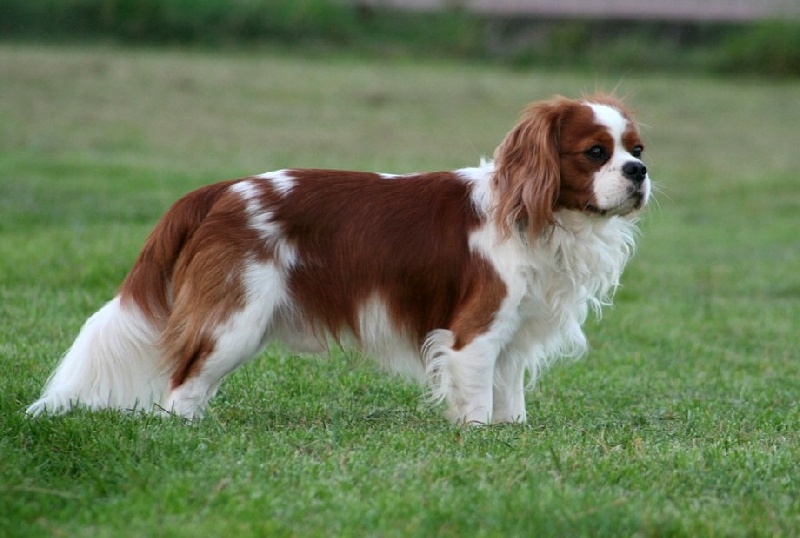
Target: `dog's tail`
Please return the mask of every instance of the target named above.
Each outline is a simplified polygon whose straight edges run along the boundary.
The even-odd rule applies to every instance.
[[[27,409],[28,413],[35,416],[44,413],[60,414],[68,411],[74,406],[83,406],[93,409],[108,408],[149,410],[162,399],[167,387],[168,378],[160,372],[157,346],[159,335],[158,325],[134,303],[124,301],[121,295],[117,295],[86,321],[76,339],[46,383],[42,396]]]
[[[116,296],[86,321],[73,344],[63,357],[45,385],[42,396],[27,409],[27,413],[34,416],[44,413],[62,414],[77,405],[93,409],[108,408],[151,411],[158,410],[169,390],[170,369],[161,352],[161,337],[171,309],[173,269],[186,243],[231,182],[225,182],[199,189],[183,197],[172,206],[153,230]]]

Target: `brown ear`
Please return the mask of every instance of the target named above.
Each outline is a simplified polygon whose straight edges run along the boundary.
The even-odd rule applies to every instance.
[[[560,182],[560,160],[558,142],[560,117],[569,102],[562,97],[552,101],[536,103],[528,107],[523,113],[518,123],[508,134],[494,153],[495,168],[492,184],[496,199],[495,212],[496,223],[508,236],[516,226],[525,229],[531,243],[555,223],[554,206],[559,196]]]

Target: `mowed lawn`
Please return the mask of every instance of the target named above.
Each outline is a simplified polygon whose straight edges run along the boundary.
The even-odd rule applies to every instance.
[[[490,67],[261,54],[2,46],[0,61],[0,536],[795,536],[800,534],[800,152],[800,82],[701,79],[687,76],[509,71]],[[172,201],[190,189],[219,180],[291,166],[347,168],[391,172],[450,169],[474,164],[491,153],[526,103],[558,93],[571,94],[619,85],[645,125],[646,160],[661,191],[643,219],[641,241],[611,310],[586,325],[592,349],[582,360],[556,363],[528,398],[528,425],[456,428],[423,402],[421,389],[377,372],[371,363],[339,351],[332,359],[301,359],[272,349],[230,377],[201,423],[106,412],[29,420],[23,413],[86,318],[115,293],[153,224]]]

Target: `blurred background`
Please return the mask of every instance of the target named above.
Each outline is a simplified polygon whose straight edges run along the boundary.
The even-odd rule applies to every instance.
[[[132,44],[227,45],[274,45],[312,52],[339,50],[395,56],[453,57],[499,62],[516,66],[559,66],[648,70],[672,70],[786,76],[800,75],[800,2],[790,0],[286,0],[5,0],[0,10],[0,38],[43,41],[93,41]]]

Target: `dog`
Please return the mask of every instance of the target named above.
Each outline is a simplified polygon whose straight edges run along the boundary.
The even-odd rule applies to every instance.
[[[530,105],[487,162],[454,171],[398,175],[314,169],[288,169],[205,186],[180,198],[156,225],[115,297],[89,318],[47,382],[40,399],[27,408],[30,415],[63,413],[76,406],[168,413],[191,419],[201,417],[225,376],[258,353],[269,342],[281,342],[296,352],[323,353],[331,343],[354,347],[377,359],[382,366],[428,385],[431,398],[446,405],[445,417],[456,423],[482,424],[526,421],[525,393],[552,359],[583,354],[588,346],[581,327],[589,312],[608,304],[633,251],[637,217],[651,195],[651,183],[642,156],[644,146],[631,112],[613,95],[600,94],[577,99],[557,97]]]

